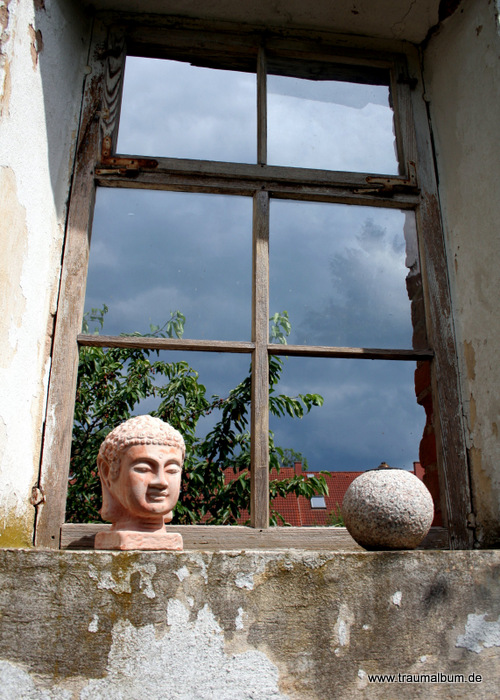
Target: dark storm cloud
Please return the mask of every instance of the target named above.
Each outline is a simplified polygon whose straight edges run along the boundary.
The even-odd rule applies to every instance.
[[[256,162],[256,92],[255,75],[196,67],[180,62],[128,57],[127,61],[121,120],[117,150],[124,153],[242,162]]]
[[[109,333],[148,331],[150,322],[162,325],[170,316],[171,311],[180,310],[186,317],[185,337],[193,338],[250,340],[252,204],[250,198],[216,196],[185,193],[106,189],[98,192],[93,231],[86,306],[98,306],[104,302],[110,307],[106,323]]]

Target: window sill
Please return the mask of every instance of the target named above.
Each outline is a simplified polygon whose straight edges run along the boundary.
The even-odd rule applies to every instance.
[[[366,551],[352,539],[345,527],[272,527],[264,530],[242,526],[170,525],[166,529],[171,532],[178,532],[183,536],[184,550],[198,550],[211,551],[244,549],[271,550],[285,550],[292,549],[342,551]],[[68,524],[63,525],[61,529],[61,549],[93,549],[96,532],[108,529],[109,525],[96,523],[90,524]],[[449,549],[447,528],[433,527],[418,549]]]

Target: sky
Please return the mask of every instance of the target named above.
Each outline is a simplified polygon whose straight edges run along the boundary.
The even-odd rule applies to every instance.
[[[176,309],[186,315],[185,338],[251,340],[252,201],[250,197],[103,188],[97,191],[85,308],[109,306],[103,333],[148,332],[150,323],[163,324]],[[410,306],[405,286],[405,227],[414,227],[413,214],[377,208],[272,199],[270,207],[270,313],[288,311],[292,327],[289,343],[365,347],[411,348]],[[325,404],[301,420],[270,420],[276,443],[303,453],[312,469],[358,470],[376,467],[381,462],[412,469],[424,425],[424,412],[416,403],[413,387],[414,362],[285,358],[280,391],[292,395],[311,392],[322,394]],[[249,162],[256,161],[256,88],[254,75],[200,68],[173,61],[128,58],[118,142],[118,153]],[[387,87],[268,76],[268,160],[269,164],[387,173],[397,173],[392,119]],[[212,394],[224,395],[248,373],[249,355],[183,353]],[[180,359],[177,353],[162,353],[162,359]]]

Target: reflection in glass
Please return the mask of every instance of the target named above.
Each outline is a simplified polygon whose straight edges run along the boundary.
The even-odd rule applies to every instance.
[[[121,153],[142,155],[244,162],[256,162],[256,77],[252,74],[198,67],[183,62],[135,57],[127,57],[117,151]]]
[[[394,148],[393,113],[389,105],[389,88],[384,86],[321,80],[312,80],[269,74],[267,103],[268,121],[268,163],[276,165],[358,172],[373,172],[397,174],[398,166]]]
[[[135,332],[150,333],[150,324],[162,326],[170,319],[171,312],[180,311],[186,318],[184,337],[192,339],[250,340],[251,288],[252,203],[250,198],[187,193],[115,189],[98,189],[93,228],[85,305],[86,310],[106,304],[108,308],[103,333],[110,335]]]
[[[383,460],[393,467],[412,469],[414,461],[418,461],[419,445],[423,432],[425,417],[423,410],[416,402],[414,387],[414,374],[415,366],[413,362],[353,360],[287,357],[281,382],[276,386],[276,392],[294,396],[300,393],[317,393],[324,397],[324,406],[314,408],[300,420],[292,420],[287,416],[280,418],[270,416],[270,425],[276,443],[294,451],[306,459],[310,470],[359,471],[377,467]]]
[[[272,200],[270,222],[270,312],[288,310],[292,328],[288,342],[294,344],[363,347],[411,348],[412,336],[410,306],[405,280],[408,271],[405,266],[405,214],[396,210],[318,203]]]

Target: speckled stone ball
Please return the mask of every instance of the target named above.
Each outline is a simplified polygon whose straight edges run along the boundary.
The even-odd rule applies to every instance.
[[[385,468],[367,471],[355,479],[346,491],[342,505],[342,513],[346,528],[357,543],[368,550],[403,549],[412,549],[418,546],[430,529],[434,514],[433,500],[427,488],[413,473],[401,469]]]

